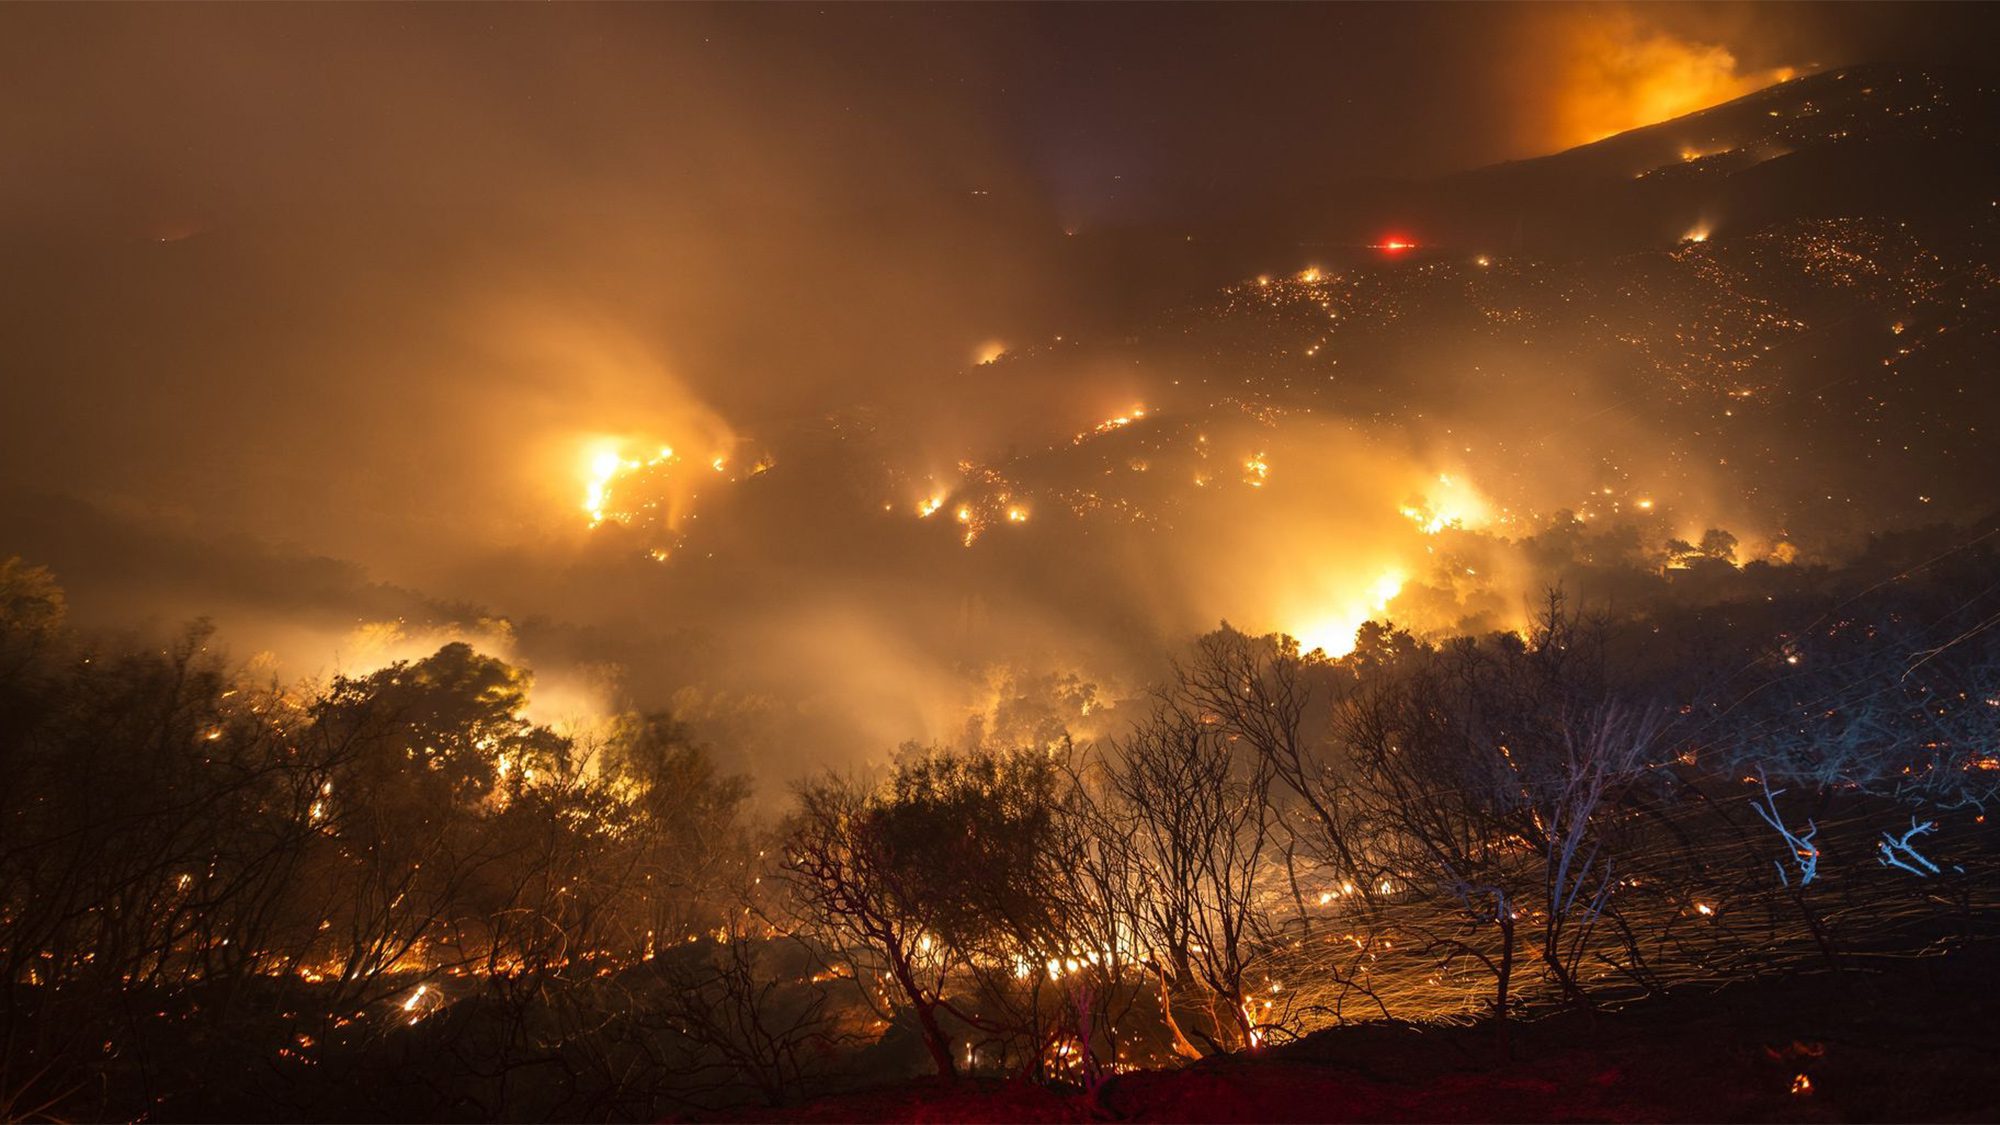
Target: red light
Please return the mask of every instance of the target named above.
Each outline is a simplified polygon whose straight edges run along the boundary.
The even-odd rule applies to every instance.
[[[1395,253],[1416,248],[1416,243],[1404,237],[1398,236],[1390,236],[1375,244],[1371,247],[1391,253]]]

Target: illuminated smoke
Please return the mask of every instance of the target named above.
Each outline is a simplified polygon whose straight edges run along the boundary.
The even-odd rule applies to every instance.
[[[1522,75],[1524,150],[1535,152],[1557,151],[1704,109],[1795,76],[1793,67],[1746,71],[1729,47],[1678,36],[1643,19],[1644,10],[1602,7],[1567,7],[1548,11],[1543,17],[1560,21],[1542,25],[1513,68]]]

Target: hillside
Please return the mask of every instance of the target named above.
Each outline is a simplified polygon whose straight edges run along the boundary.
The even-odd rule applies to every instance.
[[[1984,984],[1993,968],[1993,949],[1976,947],[1947,958],[1874,965],[1839,976],[1811,975],[1662,997],[1611,1013],[1570,1013],[1509,1028],[1358,1024],[1322,1031],[1256,1055],[1215,1058],[1185,1069],[1139,1072],[1115,1077],[1095,1097],[1003,1082],[921,1083],[726,1117],[731,1120],[823,1122],[1146,1121],[1172,1122],[1739,1121],[1801,1122],[1991,1120],[2000,1102],[1983,1080],[1984,1061],[1997,1046],[1994,1004]]]

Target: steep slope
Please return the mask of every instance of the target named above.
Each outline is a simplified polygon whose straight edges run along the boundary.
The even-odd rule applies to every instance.
[[[1978,116],[1995,104],[1975,79],[1856,69],[1802,79],[1705,112],[1554,156],[1455,177],[1424,188],[1443,228],[1533,230],[1558,213],[1599,233],[1545,254],[1436,240],[1413,222],[1413,248],[1355,247],[1288,262],[1100,338],[1056,338],[940,379],[933,394],[766,435],[776,466],[703,499],[700,523],[665,529],[641,517],[605,538],[623,550],[669,548],[680,576],[792,552],[953,593],[970,616],[1045,613],[1068,629],[1156,638],[1230,618],[1338,646],[1370,614],[1443,628],[1497,621],[1541,577],[1513,545],[1584,526],[1600,540],[1585,556],[1641,570],[1671,566],[1712,528],[1729,533],[1737,563],[1838,551],[1867,532],[1984,516],[2000,456],[1986,374],[2000,366],[2000,178],[1976,159],[1946,177],[1937,162],[1993,153]],[[1896,191],[1873,167],[1889,150],[1926,152],[1929,194]]]

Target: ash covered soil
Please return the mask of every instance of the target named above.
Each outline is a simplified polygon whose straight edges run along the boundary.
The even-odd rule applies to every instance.
[[[1186,1121],[1190,1122],[1535,1121],[1995,1121],[2000,1115],[1993,1060],[2000,1045],[1999,948],[1989,944],[1940,956],[1846,963],[1842,969],[1655,997],[1615,1011],[1561,1013],[1500,1028],[1363,1023],[1332,1028],[1251,1056],[1216,1057],[1182,1069],[1135,1072],[1112,1079],[1094,1099],[1082,1092],[997,1080],[928,1081],[734,1115],[726,1119],[810,1122],[991,1122]]]

